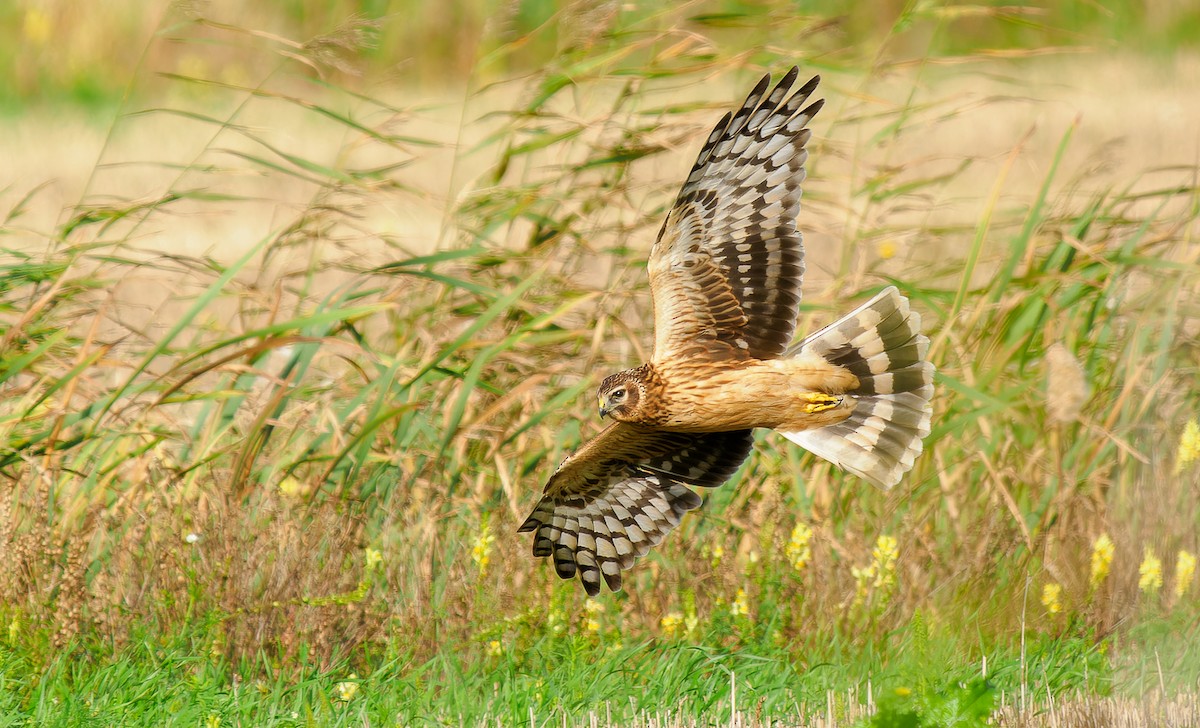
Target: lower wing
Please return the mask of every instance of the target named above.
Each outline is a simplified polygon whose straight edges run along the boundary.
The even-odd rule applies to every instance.
[[[544,496],[518,531],[535,533],[532,553],[537,557],[552,556],[558,576],[567,580],[578,574],[587,594],[599,594],[601,577],[612,591],[621,590],[622,572],[629,569],[679,523],[684,513],[701,506],[701,498],[687,486],[715,487],[721,485],[741,466],[753,446],[751,430],[699,434],[668,432],[615,422],[565,460],[546,485]]]

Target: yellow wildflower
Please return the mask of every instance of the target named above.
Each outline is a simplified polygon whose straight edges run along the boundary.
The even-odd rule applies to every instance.
[[[18,615],[14,612],[8,628],[8,641],[11,646],[15,645],[20,631],[20,623]]]
[[[1188,591],[1194,578],[1197,564],[1197,559],[1195,555],[1185,550],[1179,550],[1175,570],[1175,578],[1174,593],[1176,598],[1182,598],[1184,594]]]
[[[480,532],[474,543],[471,556],[473,560],[478,566],[481,577],[485,572],[490,560],[490,555],[492,546],[495,540],[495,535],[491,532],[489,520],[485,517],[482,522]]]
[[[879,243],[878,248],[878,254],[881,259],[886,260],[893,258],[897,254],[898,247],[894,239],[888,238]]]
[[[860,606],[874,590],[880,590],[882,599],[886,602],[895,583],[895,570],[898,557],[898,542],[893,536],[880,535],[872,552],[872,563],[864,567],[852,566],[851,570],[856,586],[853,605]]]
[[[1107,533],[1102,533],[1094,542],[1091,557],[1091,566],[1089,582],[1091,590],[1096,590],[1105,580],[1109,574],[1115,550],[1113,542]]]
[[[886,588],[894,585],[895,564],[898,558],[898,542],[893,536],[882,535],[878,537],[876,545],[872,552],[873,560],[872,568],[874,573],[874,581],[873,586],[877,588]]]
[[[355,673],[351,673],[346,681],[338,682],[335,686],[334,694],[336,700],[343,702],[348,702],[353,699],[359,690],[358,677]]]
[[[369,547],[365,549],[365,571],[369,573],[375,570],[382,562],[382,557],[381,552],[377,549]]]
[[[1178,473],[1193,462],[1200,459],[1200,425],[1195,418],[1187,422],[1181,435],[1177,453],[1175,472]]]
[[[744,588],[739,588],[733,601],[730,605],[730,614],[735,617],[742,617],[749,618],[748,596]]]
[[[810,543],[813,533],[810,527],[802,522],[797,522],[791,533],[790,539],[785,549],[785,553],[793,569],[797,572],[801,572],[807,565],[811,559],[811,550]]]
[[[873,566],[863,567],[851,566],[851,572],[856,584],[856,593],[854,601],[854,605],[861,605],[865,600],[869,592],[869,588],[868,584],[875,576],[875,570]]]
[[[44,46],[49,42],[54,33],[53,20],[47,13],[37,8],[31,8],[26,10],[23,20],[22,31],[25,38],[34,46]]]
[[[219,728],[221,721],[221,717],[216,714],[209,714],[205,720],[205,728]]]
[[[589,598],[585,601],[584,606],[585,616],[583,622],[584,630],[595,635],[600,629],[599,617],[604,613],[604,604],[598,600]]]
[[[660,626],[665,637],[675,637],[684,625],[684,617],[682,613],[675,611],[667,614],[662,617],[660,621]]]
[[[489,640],[487,651],[489,656],[494,657],[498,657],[503,654],[502,643],[498,640]]]
[[[1056,583],[1046,583],[1043,587],[1041,601],[1048,614],[1052,615],[1059,614],[1062,610],[1061,600],[1062,586]]]
[[[1143,561],[1139,567],[1139,579],[1138,586],[1141,591],[1148,594],[1156,593],[1161,587],[1163,583],[1162,566],[1161,560],[1154,554],[1153,550],[1146,548]]]
[[[713,546],[709,552],[712,560],[710,562],[713,569],[717,568],[721,562],[725,554],[725,551],[722,545],[718,544]]]
[[[278,488],[283,495],[290,497],[296,497],[304,494],[304,488],[298,479],[292,476],[286,476],[280,482]]]

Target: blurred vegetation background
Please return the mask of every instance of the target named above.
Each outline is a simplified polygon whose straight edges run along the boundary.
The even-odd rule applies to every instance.
[[[831,0],[688,2],[678,3],[524,0],[459,0],[437,4],[418,0],[274,0],[250,4],[227,0],[160,2],[117,0],[101,5],[62,0],[13,0],[0,6],[0,75],[9,81],[0,88],[0,108],[12,113],[37,103],[112,104],[129,93],[143,94],[154,87],[131,82],[140,66],[195,76],[212,69],[222,81],[238,83],[254,76],[252,66],[259,60],[253,44],[198,34],[185,43],[150,44],[151,35],[172,33],[173,12],[302,42],[353,26],[370,39],[338,64],[367,83],[397,83],[407,88],[426,89],[511,77],[561,60],[564,51],[588,42],[587,33],[608,28],[607,18],[619,13],[621,31],[632,37],[660,34],[669,27],[695,30],[717,46],[743,48],[748,61],[761,60],[791,49],[822,65],[855,67],[904,60],[954,58],[965,55],[1046,52],[1069,49],[1129,53],[1155,58],[1200,45],[1200,7],[1188,0],[1137,0],[1010,3],[997,0],[967,4],[888,0],[848,4]],[[561,22],[564,13],[581,16],[583,23]],[[346,54],[346,49],[329,48],[330,55]]]
[[[758,705],[757,720],[825,711],[839,725],[886,685],[921,711],[978,695],[953,688],[986,676],[1019,709],[1067,694],[1188,695],[1200,674],[1195,556],[1200,549],[1200,188],[1197,171],[1197,9],[1193,3],[680,3],[20,2],[0,5],[2,173],[0,180],[0,538],[0,712],[44,722],[60,714],[190,725],[288,715],[394,719],[584,721],[604,704],[621,720],[664,705],[698,718]],[[748,465],[631,573],[625,593],[587,601],[576,583],[560,583],[515,532],[556,462],[597,428],[590,393],[603,375],[640,361],[651,338],[645,253],[706,131],[761,75],[794,65],[824,76],[801,217],[810,256],[800,330],[811,330],[893,281],[921,312],[939,374],[935,428],[915,469],[895,491],[883,495],[764,432]]]

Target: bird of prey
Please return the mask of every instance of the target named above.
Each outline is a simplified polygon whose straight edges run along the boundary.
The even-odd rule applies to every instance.
[[[800,71],[794,66],[771,91],[765,75],[736,112],[725,114],[708,137],[651,250],[648,267],[654,314],[654,353],[650,362],[605,378],[598,391],[600,415],[614,421],[565,460],[547,482],[543,497],[518,531],[534,532],[533,555],[552,558],[559,578],[579,577],[588,596],[599,594],[602,580],[613,592],[621,589],[623,571],[628,570],[702,501],[690,486],[717,487],[735,473],[751,451],[753,428],[771,428],[811,452],[880,487],[891,488],[911,468],[930,429],[934,367],[927,361],[928,339],[920,333],[920,317],[894,287],[887,288],[842,319],[792,345],[804,271],[802,237],[796,226],[812,119],[824,102],[807,103],[820,81],[816,76],[789,95]]]

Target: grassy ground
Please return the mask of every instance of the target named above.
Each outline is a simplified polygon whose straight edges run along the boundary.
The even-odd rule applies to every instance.
[[[13,115],[6,156],[17,175],[0,189],[0,563],[0,724],[315,725],[416,723],[807,724],[956,725],[1084,722],[1120,715],[1195,725],[1200,629],[1193,558],[1200,546],[1200,271],[1194,57],[1185,50],[1104,58],[1118,13],[1062,27],[1056,14],[944,6],[895,9],[874,19],[702,3],[661,12],[603,6],[558,13],[520,4],[510,27],[464,9],[471,61],[436,93],[396,87],[379,69],[395,50],[362,50],[361,43],[398,32],[399,17],[338,27],[307,43],[286,41],[287,14],[248,31],[222,22],[222,7],[170,9],[149,20],[123,101],[101,88],[87,109],[119,108],[110,123],[76,122],[61,98]],[[802,216],[810,258],[801,328],[809,331],[891,281],[921,310],[939,372],[935,427],[922,460],[895,493],[877,493],[764,432],[748,465],[627,578],[627,592],[589,600],[529,556],[529,543],[514,533],[556,462],[596,428],[590,394],[602,376],[641,360],[650,339],[644,256],[704,132],[761,72],[796,63],[825,77]],[[1073,51],[1050,54],[1012,29],[1057,46],[1070,35]],[[41,20],[26,7],[22,30],[35,43]]]

